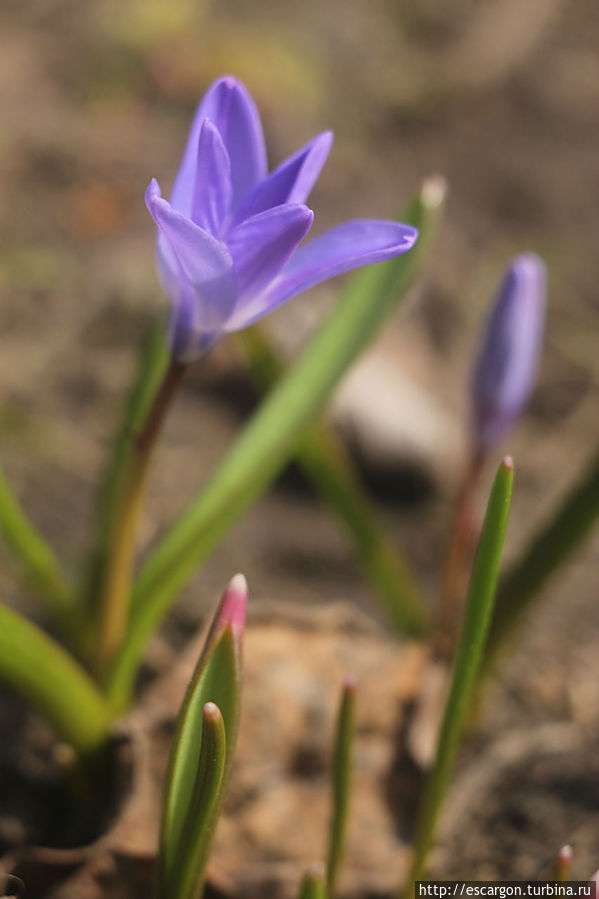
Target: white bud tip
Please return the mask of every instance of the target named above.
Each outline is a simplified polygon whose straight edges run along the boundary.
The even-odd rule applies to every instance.
[[[440,206],[444,201],[446,197],[448,189],[448,183],[446,178],[438,173],[427,177],[423,182],[421,190],[421,200],[424,205],[434,208]]]
[[[231,580],[229,584],[229,589],[233,590],[237,592],[248,592],[248,585],[246,577],[242,574],[238,572]]]

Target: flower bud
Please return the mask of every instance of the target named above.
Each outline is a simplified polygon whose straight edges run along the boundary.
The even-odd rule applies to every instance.
[[[225,627],[230,627],[239,639],[243,637],[245,626],[246,610],[248,594],[248,586],[244,574],[237,574],[230,581],[222,597],[216,616],[216,632],[220,633]]]
[[[482,450],[498,441],[521,413],[528,401],[536,381],[543,335],[546,303],[546,269],[542,259],[530,253],[518,256],[512,261],[501,286],[489,320],[479,356],[474,369],[472,382],[473,424],[474,438],[478,449]]]

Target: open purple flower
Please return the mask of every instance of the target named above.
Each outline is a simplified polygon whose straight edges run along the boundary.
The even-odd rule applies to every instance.
[[[298,249],[313,223],[313,212],[304,204],[330,151],[333,134],[324,131],[268,175],[264,138],[258,112],[246,88],[232,77],[223,77],[212,85],[198,107],[169,204],[162,196],[155,178],[146,191],[146,204],[159,229],[157,253],[160,278],[172,304],[170,335],[173,356],[184,363],[203,355],[223,334],[248,326],[290,298],[320,282],[351,269],[390,258],[411,249],[418,235],[413,227],[390,221],[355,220],[343,223]]]
[[[542,260],[533,253],[519,255],[511,263],[502,283],[488,322],[482,346],[474,369],[472,384],[474,437],[479,448],[487,447],[500,439],[515,419],[520,415],[530,396],[536,380],[543,337],[546,301],[546,269]]]

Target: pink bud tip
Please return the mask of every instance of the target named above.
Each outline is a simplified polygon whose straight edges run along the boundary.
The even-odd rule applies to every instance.
[[[355,692],[357,685],[357,678],[353,675],[347,675],[344,681],[344,690],[347,691]]]
[[[217,631],[219,632],[228,626],[232,629],[237,637],[242,637],[244,633],[248,592],[248,586],[244,574],[237,574],[230,580],[221,600],[217,621]]]
[[[560,862],[567,862],[571,861],[572,857],[572,849],[570,845],[564,845],[560,850],[558,854],[558,858]]]
[[[311,880],[317,880],[319,881],[324,879],[326,871],[323,862],[319,861],[315,861],[309,865],[306,871],[306,877]]]
[[[502,465],[505,470],[510,471],[514,470],[514,464],[513,460],[511,456],[505,456],[502,461]]]
[[[218,707],[215,703],[210,701],[206,703],[203,707],[203,714],[204,720],[209,720],[216,721],[221,715],[220,709]]]

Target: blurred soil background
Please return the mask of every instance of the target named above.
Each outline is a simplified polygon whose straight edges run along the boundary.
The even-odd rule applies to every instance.
[[[163,0],[3,0],[0,49],[0,461],[26,508],[72,570],[90,534],[93,492],[141,337],[165,306],[154,270],[154,225],[144,207],[143,192],[154,175],[168,194],[196,102],[214,77],[229,71],[246,82],[262,114],[272,166],[320,131],[332,127],[336,139],[330,159],[309,202],[316,212],[315,234],[349,217],[391,217],[399,211],[425,175],[440,171],[450,185],[449,211],[425,281],[339,391],[331,413],[352,448],[389,532],[405,547],[434,599],[450,502],[462,460],[467,413],[466,385],[481,323],[505,264],[517,252],[534,249],[548,261],[550,294],[546,344],[538,388],[524,420],[504,445],[517,461],[517,484],[506,553],[509,560],[548,512],[597,444],[599,298],[596,241],[599,225],[597,4],[592,0],[456,0],[452,3],[337,0],[300,3]],[[518,637],[460,765],[435,863],[439,875],[520,877],[539,874],[562,843],[575,842],[575,875],[585,878],[599,865],[599,606],[599,535],[595,535],[550,587]],[[246,572],[254,601],[275,600],[305,606],[342,600],[380,618],[339,527],[298,476],[288,474],[238,523],[193,581],[149,654],[156,667],[196,625],[233,572]],[[195,367],[168,422],[154,469],[143,531],[146,542],[160,534],[221,459],[256,402],[233,345],[224,344]],[[295,300],[267,320],[270,333],[293,354],[333,302],[339,283],[334,281]],[[0,571],[1,598],[40,618],[35,600],[18,588],[8,558]],[[3,735],[14,727],[15,704],[4,691]],[[15,821],[0,814],[4,842]]]

